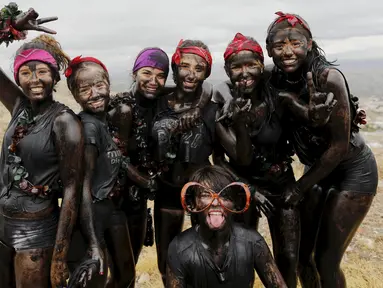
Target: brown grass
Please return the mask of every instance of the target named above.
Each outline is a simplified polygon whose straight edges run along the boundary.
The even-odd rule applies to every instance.
[[[342,267],[346,276],[348,287],[353,288],[376,288],[383,287],[383,230],[382,226],[383,212],[383,186],[379,186],[379,191],[366,218],[362,224],[346,252],[342,263]],[[157,269],[156,252],[155,247],[144,247],[137,265],[137,283],[136,287],[143,288],[147,288],[162,287],[161,279]],[[64,83],[60,83],[60,96],[56,97],[58,100],[79,111],[77,104],[64,86]],[[0,104],[0,140],[1,140],[10,119],[8,111]],[[270,246],[271,244],[266,220],[262,217],[260,225],[260,232],[265,238]],[[379,165],[383,159],[383,148],[373,149],[378,162],[380,176],[383,175],[383,165]],[[302,174],[303,169],[298,160],[293,163],[297,178]],[[366,138],[376,141],[380,141],[380,137],[372,133],[368,133]],[[189,219],[186,219],[184,229],[190,227]],[[258,279],[254,287],[262,287]],[[152,206],[152,201],[149,205]]]

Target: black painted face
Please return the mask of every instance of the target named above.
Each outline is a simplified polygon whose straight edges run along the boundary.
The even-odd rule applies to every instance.
[[[155,99],[158,95],[165,84],[166,80],[166,76],[163,70],[151,67],[144,67],[135,72],[134,78],[137,84],[137,88],[144,97],[148,99]]]
[[[263,65],[258,56],[254,53],[250,51],[240,51],[240,52],[232,56],[225,67],[226,72],[230,79],[233,85],[239,88],[243,93],[248,94],[254,91],[261,78],[263,70]]]
[[[207,69],[207,62],[201,57],[197,55],[193,54],[188,54],[186,53],[181,55],[180,64],[178,65],[177,82],[177,86],[181,88],[185,93],[191,93],[196,92],[197,88],[201,86],[206,77]]]
[[[31,102],[37,102],[42,101],[51,96],[52,94],[54,84],[53,75],[51,68],[46,64],[42,62],[38,61],[30,61],[20,67],[18,74],[20,86],[27,97]]]
[[[293,73],[297,71],[304,63],[307,56],[308,51],[311,50],[312,41],[307,39],[303,32],[298,28],[294,28],[290,27],[278,30],[277,30],[273,36],[270,40],[268,47],[268,52],[269,56],[273,58],[273,61],[276,66],[282,70],[287,73]]]
[[[110,86],[107,74],[100,65],[94,64],[96,65],[90,65],[79,70],[76,75],[74,91],[76,101],[79,103],[83,110],[89,113],[96,114],[105,112],[107,107],[110,100]]]
[[[210,207],[202,212],[199,213],[199,222],[208,227],[210,230],[217,231],[223,230],[227,228],[231,220],[232,213],[228,212],[227,210],[223,208],[216,198],[212,203]],[[196,210],[200,210],[202,209],[211,203],[211,194],[207,191],[200,189],[196,194],[195,202],[196,204]],[[227,203],[225,204],[228,208],[233,209],[234,203],[226,201]],[[209,188],[208,183],[201,183]]]

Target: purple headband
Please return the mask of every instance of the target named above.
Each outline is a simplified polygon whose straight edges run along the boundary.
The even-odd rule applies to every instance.
[[[167,55],[162,49],[158,48],[146,48],[140,52],[135,61],[133,69],[133,73],[134,73],[138,70],[144,67],[150,67],[159,69],[164,71],[166,75],[168,75],[169,69],[169,59]]]
[[[16,56],[14,63],[14,78],[17,84],[18,82],[18,73],[21,66],[27,62],[34,61],[38,61],[43,62],[47,64],[50,64],[51,66],[52,67],[58,71],[58,66],[55,60],[52,55],[48,52],[44,50],[40,49],[28,49],[21,52],[21,53]]]

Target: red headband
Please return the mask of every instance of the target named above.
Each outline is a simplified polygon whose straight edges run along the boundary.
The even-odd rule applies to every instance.
[[[293,27],[298,24],[299,24],[305,29],[309,32],[310,37],[312,36],[311,33],[310,29],[308,25],[302,18],[297,15],[291,14],[286,14],[280,11],[274,13],[279,16],[274,22],[272,26],[270,27],[269,32],[275,25],[275,24],[279,23],[285,20]]]
[[[206,50],[201,47],[192,46],[190,47],[183,47],[185,48],[180,47],[183,42],[183,39],[181,39],[177,47],[175,52],[172,57],[172,64],[174,64],[179,65],[182,53],[186,53],[193,54],[197,55],[201,57],[207,62],[209,67],[208,66],[207,78],[210,74],[212,63],[212,57],[209,51]]]
[[[67,78],[70,77],[73,72],[73,67],[83,62],[92,62],[100,65],[105,71],[105,72],[109,72],[108,71],[105,65],[99,60],[93,57],[86,57],[80,58],[83,56],[81,55],[79,56],[78,56],[73,59],[72,59],[64,73]]]
[[[240,33],[237,33],[234,38],[228,46],[225,51],[224,56],[225,61],[233,54],[237,53],[241,51],[250,51],[256,53],[260,58],[263,64],[264,59],[263,52],[263,51],[261,47],[257,42],[250,39]]]

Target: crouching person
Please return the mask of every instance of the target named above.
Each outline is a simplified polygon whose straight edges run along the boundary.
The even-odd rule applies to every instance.
[[[167,287],[172,288],[177,287],[223,287],[253,287],[254,279],[254,269],[256,270],[265,287],[287,287],[277,267],[269,249],[263,237],[255,230],[246,228],[232,221],[233,213],[243,213],[248,209],[250,202],[250,193],[248,187],[244,184],[236,181],[223,169],[217,166],[206,166],[196,171],[191,177],[189,183],[185,184],[181,192],[181,198],[184,209],[190,213],[197,214],[199,224],[192,227],[178,235],[171,243],[168,250],[167,273]]]

